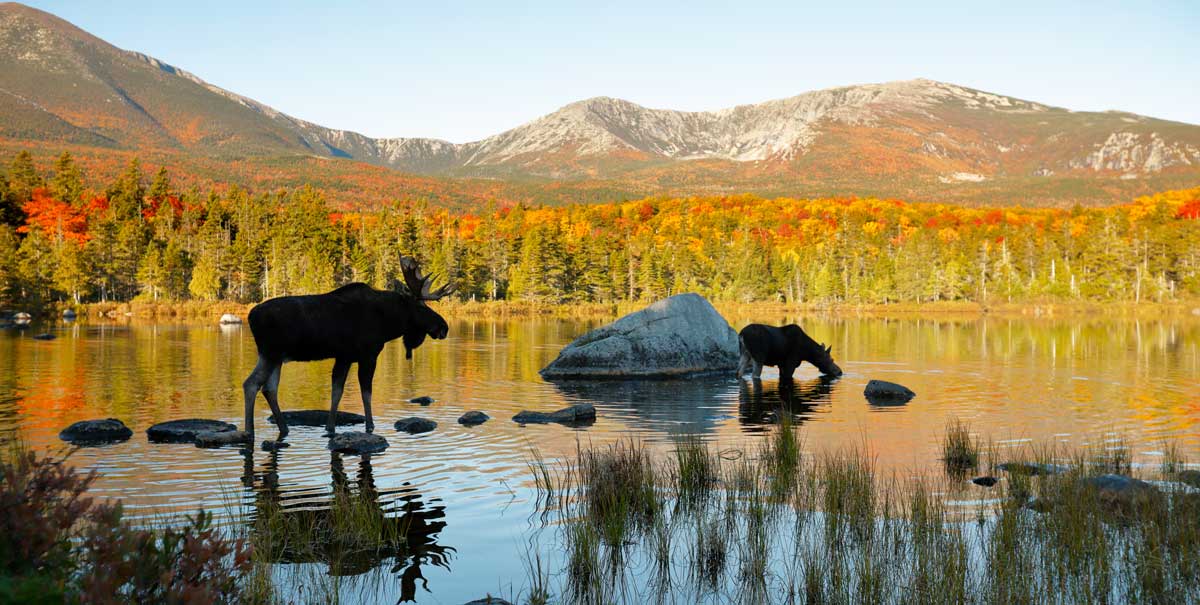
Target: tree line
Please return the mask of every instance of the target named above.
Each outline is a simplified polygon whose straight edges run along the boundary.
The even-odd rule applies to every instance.
[[[0,307],[12,308],[61,302],[223,300],[251,302],[282,295],[321,292],[357,280],[382,288],[395,286],[401,255],[415,255],[429,270],[456,282],[458,298],[480,300],[532,300],[549,303],[649,300],[692,290],[715,300],[805,303],[875,303],[948,301],[1015,302],[1046,300],[1127,301],[1177,301],[1200,295],[1200,188],[1165,192],[1107,208],[973,208],[879,199],[766,199],[752,195],[652,198],[602,204],[553,207],[489,204],[472,212],[455,212],[412,199],[393,200],[368,213],[333,207],[311,186],[255,194],[235,185],[217,190],[176,191],[165,167],[148,178],[135,158],[102,192],[88,189],[73,157],[64,152],[49,172],[39,168],[27,152],[19,152],[0,176]]]

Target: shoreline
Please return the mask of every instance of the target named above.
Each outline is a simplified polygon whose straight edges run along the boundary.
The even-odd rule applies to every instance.
[[[1047,301],[983,304],[972,301],[943,301],[931,303],[904,303],[870,304],[835,303],[827,304],[763,302],[744,303],[719,301],[712,304],[722,315],[736,317],[791,315],[895,316],[948,315],[963,317],[1000,317],[1037,319],[1098,317],[1107,318],[1200,318],[1200,301],[1160,303]],[[545,303],[529,301],[441,301],[434,307],[446,315],[464,315],[492,319],[519,318],[616,318],[643,308],[653,301],[626,301],[610,303]],[[54,317],[71,308],[82,318],[94,320],[117,320],[126,318],[180,320],[217,320],[222,314],[230,313],[243,318],[256,303],[240,303],[233,301],[133,302],[86,303],[81,305],[58,305],[50,311]]]

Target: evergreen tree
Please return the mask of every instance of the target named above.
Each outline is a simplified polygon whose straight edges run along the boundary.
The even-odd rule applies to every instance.
[[[64,151],[57,160],[54,170],[54,175],[51,185],[51,191],[57,199],[68,203],[75,207],[79,207],[83,203],[84,189],[81,173],[73,158],[69,152]]]

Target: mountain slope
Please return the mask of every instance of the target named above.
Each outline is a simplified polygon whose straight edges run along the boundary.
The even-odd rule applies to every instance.
[[[628,101],[603,97],[584,100],[492,137],[462,145],[425,138],[377,138],[309,123],[209,83],[183,70],[140,53],[122,50],[52,15],[16,3],[0,4],[0,145],[81,146],[201,162],[209,169],[224,160],[251,158],[322,158],[352,160],[424,175],[516,179],[537,200],[563,190],[559,181],[586,183],[581,190],[610,191],[612,195],[741,191],[795,195],[866,194],[951,199],[1007,197],[1038,203],[1102,201],[1200,181],[1200,127],[1118,112],[1077,112],[931,80],[917,80],[853,86],[809,92],[789,98],[707,112],[688,112],[646,108]],[[449,188],[459,187],[457,179],[442,180]]]

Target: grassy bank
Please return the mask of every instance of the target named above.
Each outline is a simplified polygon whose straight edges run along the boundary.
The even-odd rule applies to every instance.
[[[1200,318],[1200,301],[1189,303],[1096,303],[1055,301],[983,304],[966,301],[945,301],[929,303],[857,304],[840,303],[820,304],[797,304],[774,302],[717,302],[713,305],[726,317],[754,317],[801,314],[830,314],[876,316],[899,316],[925,314],[1045,318],[1064,317],[1114,317],[1147,318],[1159,317]],[[626,301],[610,303],[579,303],[563,304],[532,301],[447,301],[436,302],[437,311],[450,318],[614,318],[643,308],[652,301]],[[95,320],[121,320],[128,318],[188,321],[214,321],[223,314],[230,313],[244,318],[254,304],[224,301],[91,303],[78,306],[65,305],[50,311],[56,316],[69,307],[84,317]]]

